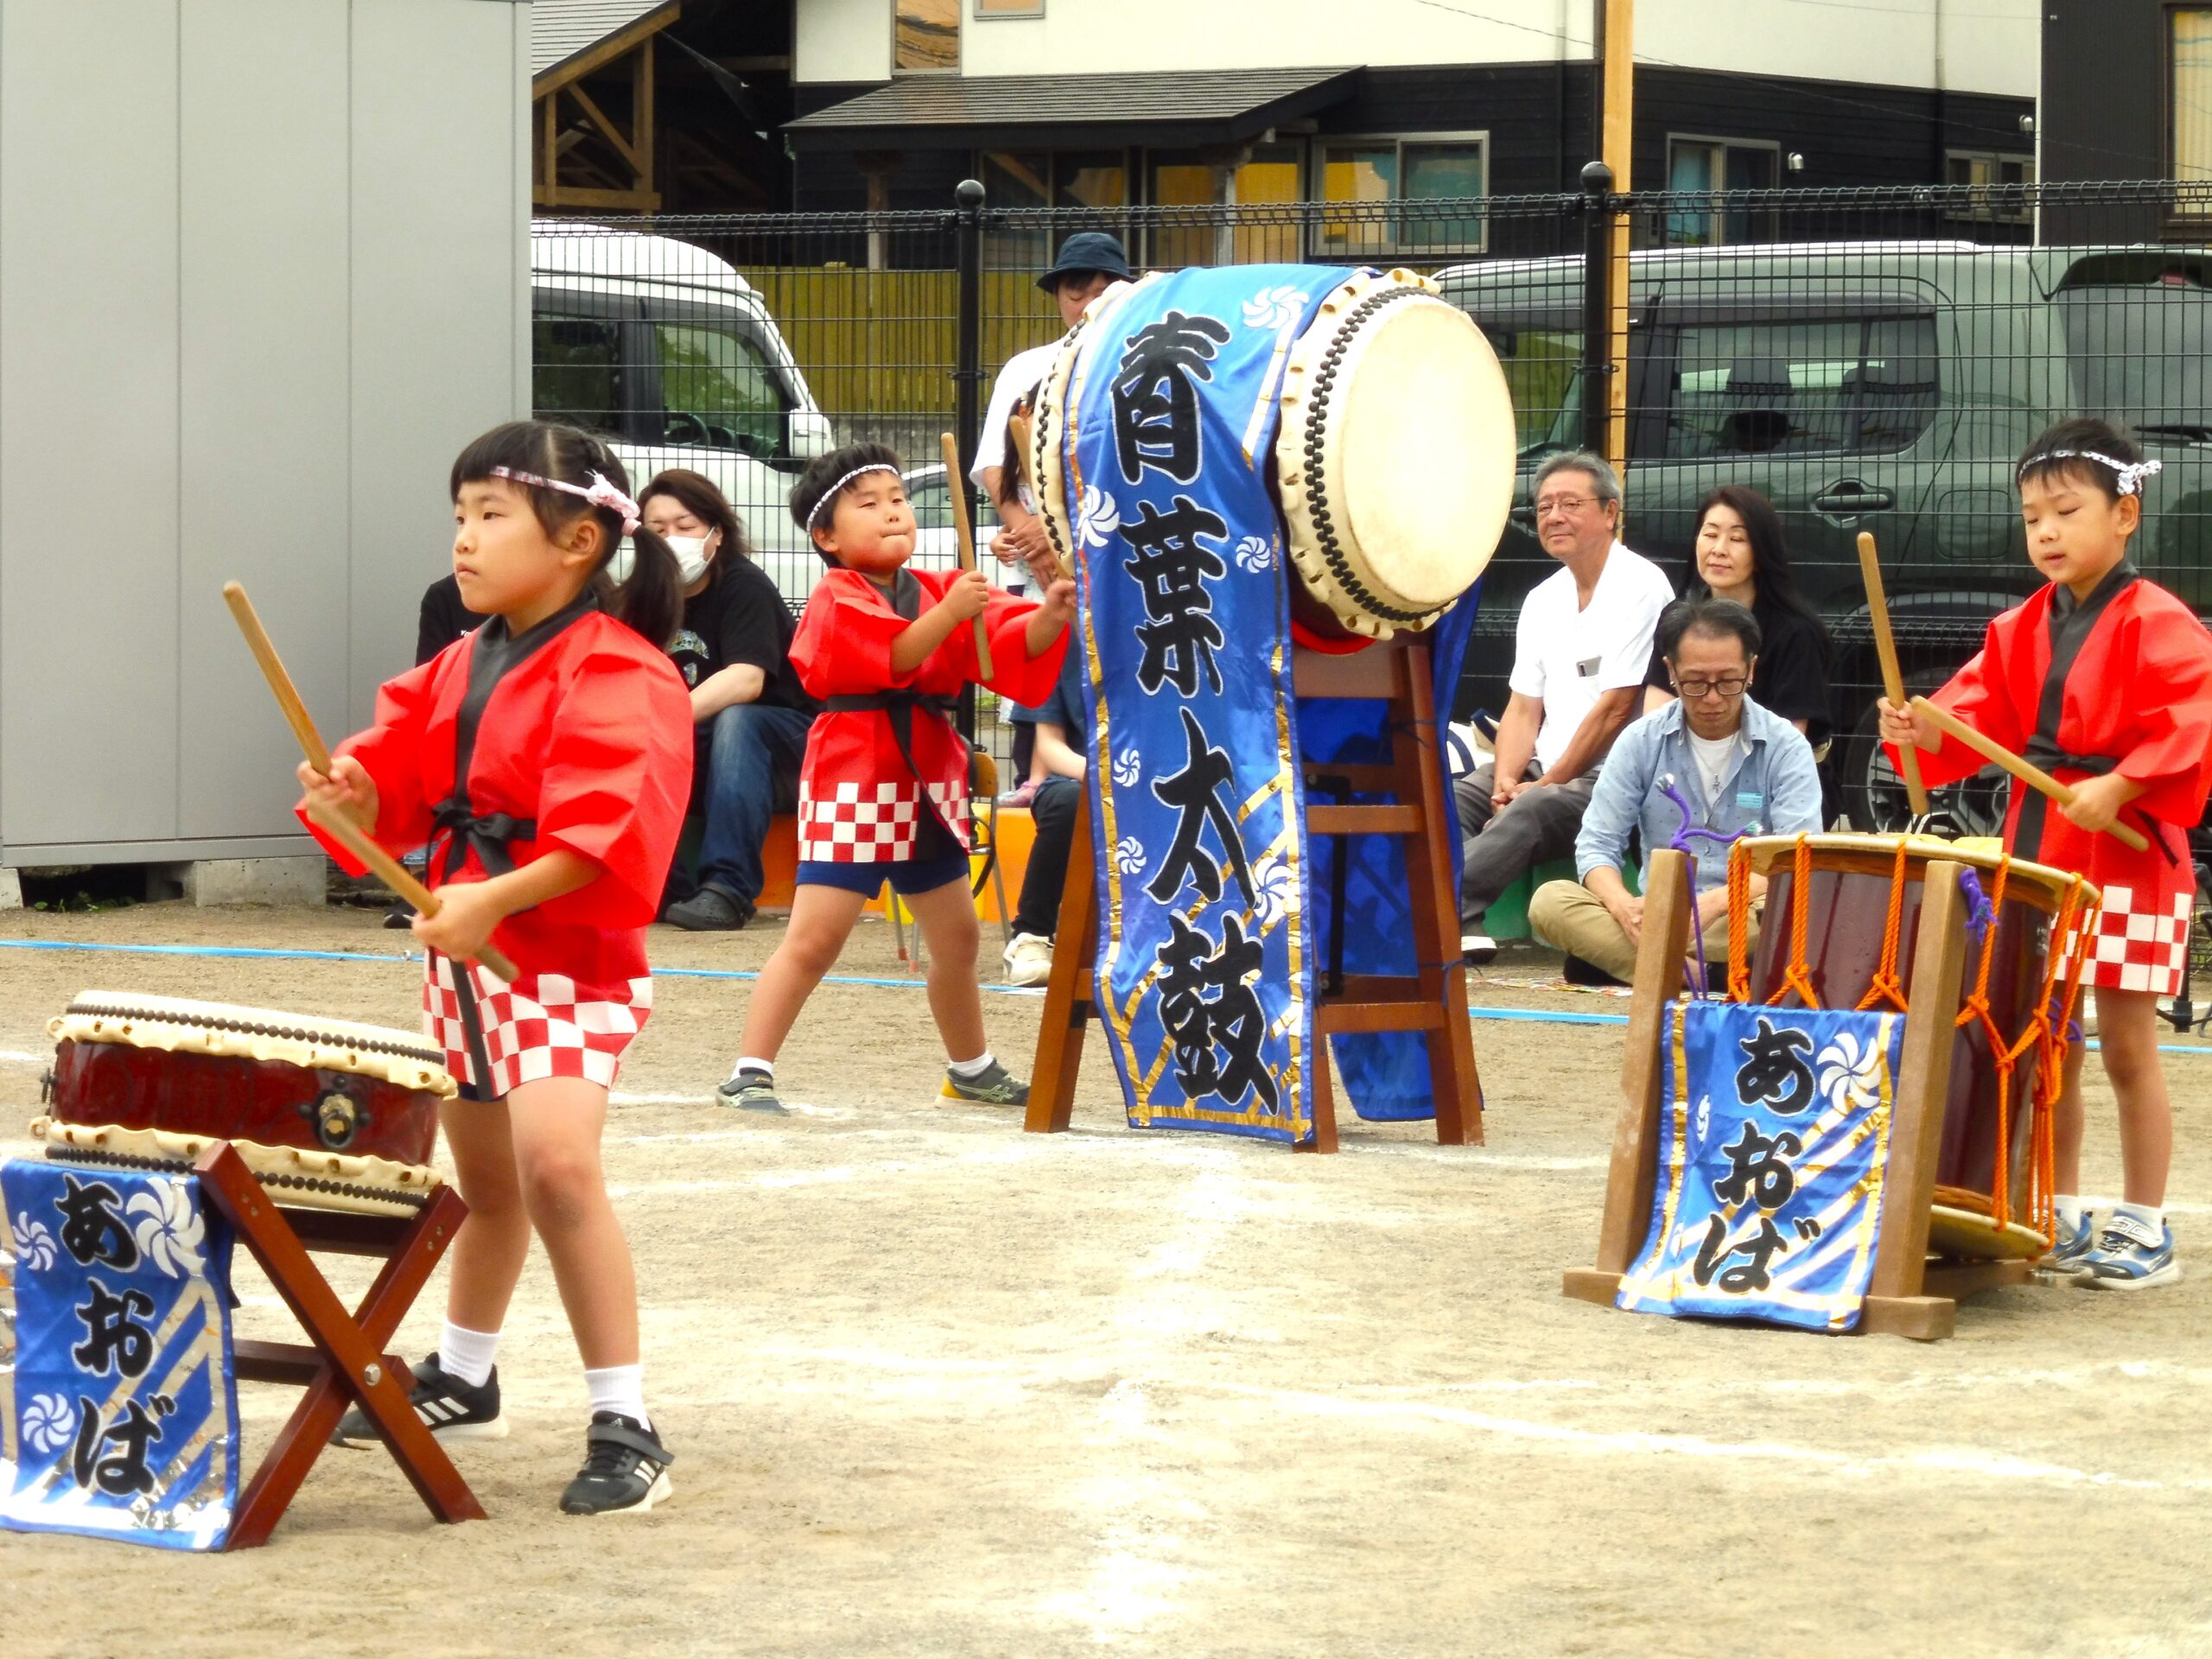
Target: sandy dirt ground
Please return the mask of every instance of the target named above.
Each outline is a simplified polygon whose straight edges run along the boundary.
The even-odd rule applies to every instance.
[[[1624,1040],[1619,1027],[1478,1021],[1489,1144],[1440,1149],[1425,1125],[1350,1126],[1333,1160],[1215,1138],[1129,1131],[1097,1044],[1072,1134],[1027,1137],[1010,1114],[932,1103],[938,1053],[918,988],[825,988],[784,1058],[789,1120],[740,1118],[710,1103],[747,994],[742,981],[666,977],[618,1094],[606,1157],[645,1285],[648,1394],[677,1457],[675,1502],[649,1517],[576,1522],[552,1507],[581,1455],[583,1386],[548,1273],[533,1257],[501,1358],[512,1438],[459,1452],[491,1521],[440,1529],[380,1452],[327,1453],[267,1550],[211,1560],[64,1538],[0,1536],[0,1654],[732,1653],[771,1655],[2168,1654],[2212,1653],[2212,1056],[2172,1058],[2180,1126],[2172,1210],[2194,1278],[2132,1298],[2037,1285],[1980,1298],[1940,1345],[1681,1325],[1564,1300],[1559,1273],[1592,1256]],[[88,985],[188,995],[414,1026],[414,964],[0,950],[0,1155],[25,1154],[48,1017]],[[165,905],[102,916],[0,918],[11,938],[398,952],[405,942],[363,912],[200,912]],[[730,937],[652,936],[656,965],[743,970],[765,959],[775,926]],[[1625,1004],[1541,988],[1533,971],[1481,983],[1482,1005],[1614,1014]],[[1026,1067],[1039,1007],[1033,995],[986,996],[993,1046]],[[241,1255],[242,1334],[286,1335],[282,1311]],[[295,1395],[244,1389],[249,1458],[257,1457]],[[2090,1186],[2117,1185],[2108,1096],[2093,1088]],[[842,971],[895,976],[888,928],[864,925]],[[398,1344],[411,1355],[435,1340],[435,1284]]]

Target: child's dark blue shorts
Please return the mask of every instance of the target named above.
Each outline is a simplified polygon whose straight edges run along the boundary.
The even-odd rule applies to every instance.
[[[906,896],[929,892],[957,880],[965,882],[969,875],[969,862],[965,854],[956,854],[930,860],[861,862],[827,861],[801,861],[798,865],[793,885],[822,885],[858,893],[869,899],[876,896],[887,878],[895,893]]]

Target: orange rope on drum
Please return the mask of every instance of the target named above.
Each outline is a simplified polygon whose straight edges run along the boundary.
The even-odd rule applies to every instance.
[[[1997,1118],[1991,1198],[1993,1220],[2000,1229],[2010,1222],[2011,1083],[2017,1057],[2033,1036],[2033,1021],[2016,1049],[1995,1023],[1987,996],[2012,861],[2008,855],[2001,859],[1989,903],[1989,920],[1983,938],[1975,985],[1963,1004],[1954,1025],[1961,1030],[1978,1022],[1985,1032],[1998,1078]]]
[[[1906,840],[1899,837],[1893,868],[1880,963],[1871,978],[1867,994],[1856,1007],[1862,1012],[1871,1008],[1879,1000],[1886,998],[1898,1013],[1909,1013],[1906,992],[1897,971],[1904,895],[1910,877]]]
[[[1748,844],[1739,840],[1731,847],[1727,871],[1727,887],[1730,918],[1730,954],[1727,988],[1728,1000],[1738,1004],[1750,1001],[1750,965],[1747,942],[1751,907],[1751,862]]]
[[[1772,1003],[1778,1006],[1783,995],[1795,991],[1807,1008],[1821,1007],[1819,995],[1812,983],[1807,956],[1811,870],[1809,836],[1801,833],[1796,839],[1793,870],[1792,939],[1789,962]]]

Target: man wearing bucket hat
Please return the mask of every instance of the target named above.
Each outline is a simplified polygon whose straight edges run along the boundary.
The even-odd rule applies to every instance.
[[[1047,538],[1024,488],[1007,488],[1008,468],[1019,483],[1019,461],[1006,452],[1007,423],[1017,402],[1028,395],[1049,371],[1059,340],[1018,353],[998,374],[978,441],[969,477],[997,510],[1002,528],[990,546],[1004,565],[1036,567],[1051,557]],[[1063,242],[1058,259],[1038,279],[1037,286],[1055,299],[1065,327],[1072,327],[1090,300],[1113,283],[1132,278],[1123,247],[1118,238],[1104,232],[1089,231],[1072,233]],[[1034,748],[1033,713],[1016,709],[1010,714],[1016,728],[1012,771],[1020,786],[1003,798],[1007,804],[1028,806],[1033,793]],[[1019,576],[1007,584],[1019,589]]]

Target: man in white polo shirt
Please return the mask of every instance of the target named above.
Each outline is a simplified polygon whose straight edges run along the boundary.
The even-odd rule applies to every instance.
[[[1537,472],[1533,491],[1538,542],[1562,566],[1529,594],[1519,615],[1510,701],[1497,729],[1492,760],[1454,780],[1464,856],[1461,898],[1463,952],[1471,963],[1487,963],[1497,950],[1483,929],[1487,909],[1510,885],[1542,862],[1570,855],[1601,763],[1614,739],[1638,713],[1657,617],[1674,595],[1659,569],[1618,541],[1622,493],[1612,467],[1598,455],[1577,452],[1551,457]]]

